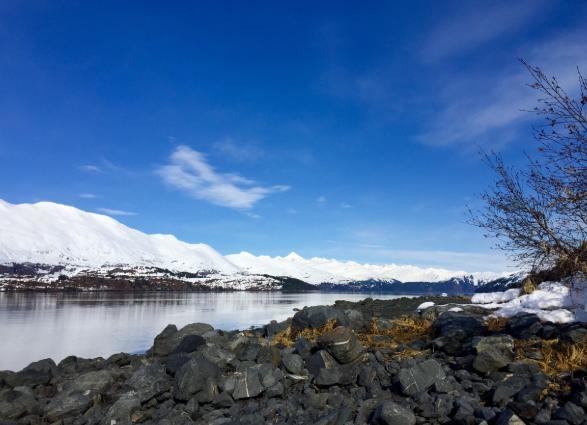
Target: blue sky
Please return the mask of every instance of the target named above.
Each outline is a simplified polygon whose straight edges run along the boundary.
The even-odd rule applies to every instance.
[[[534,0],[513,2],[221,2],[115,2],[3,1],[0,11],[0,198],[15,203],[48,200],[112,215],[124,223],[150,233],[172,233],[189,242],[206,242],[224,254],[246,250],[256,254],[321,256],[377,263],[392,262],[474,270],[494,270],[506,267],[506,261],[477,230],[465,224],[466,204],[477,205],[477,196],[492,180],[478,158],[478,147],[501,151],[512,164],[523,164],[523,151],[534,149],[530,130],[532,116],[520,110],[534,106],[536,95],[524,85],[529,81],[517,58],[522,57],[558,76],[564,85],[573,86],[577,65],[587,69],[587,3],[576,1],[555,2]]]

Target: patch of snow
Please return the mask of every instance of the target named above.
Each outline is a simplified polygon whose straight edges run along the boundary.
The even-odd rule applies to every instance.
[[[502,303],[513,300],[519,296],[521,290],[518,288],[514,288],[501,292],[479,293],[472,295],[471,302],[475,304]]]
[[[464,311],[463,308],[459,307],[453,307],[447,310],[449,312],[460,312]]]
[[[492,314],[498,317],[512,317],[521,313],[529,313],[536,314],[541,320],[562,323],[577,321],[584,321],[587,317],[586,311],[587,301],[587,279],[581,278],[571,283],[551,282],[542,282],[534,292],[512,298],[511,295],[500,297],[499,293],[476,294],[473,298],[479,295],[483,295],[476,302],[487,308],[496,309]]]
[[[418,312],[434,306],[436,304],[433,302],[425,302],[421,304],[417,307]]]

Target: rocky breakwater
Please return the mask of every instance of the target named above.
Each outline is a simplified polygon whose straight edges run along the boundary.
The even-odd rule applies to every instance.
[[[273,322],[257,330],[224,332],[198,322],[179,329],[171,324],[157,336],[151,349],[143,355],[116,354],[107,359],[83,359],[71,356],[57,364],[48,359],[33,363],[20,372],[0,372],[0,424],[163,424],[168,425],[191,424],[379,424],[396,425],[431,424],[530,424],[587,425],[586,350],[587,327],[580,323],[561,325],[542,322],[534,315],[521,315],[507,320],[485,320],[486,311],[472,306],[435,306],[400,317],[394,317],[394,306],[400,310],[401,300],[388,301],[385,309],[380,301],[366,300],[362,302],[305,308],[283,323]]]

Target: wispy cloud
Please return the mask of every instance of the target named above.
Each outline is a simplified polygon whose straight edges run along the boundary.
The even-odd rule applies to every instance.
[[[93,193],[83,193],[79,194],[80,199],[81,198],[88,199],[95,199],[99,196]]]
[[[137,215],[137,213],[123,210],[106,208],[97,208],[96,211],[97,211],[104,214],[112,216],[133,216]]]
[[[327,202],[327,198],[324,196],[322,195],[317,198],[316,197],[316,202],[319,204],[325,204]]]
[[[226,137],[219,141],[214,143],[212,147],[219,156],[241,162],[250,162],[255,161],[265,156],[265,152],[262,148],[255,144],[237,141],[230,137]]]
[[[487,1],[470,3],[463,9],[442,20],[428,35],[421,52],[422,58],[426,61],[435,61],[457,54],[470,51],[504,35],[520,30],[533,21],[548,8],[548,3],[540,0],[520,0],[515,2],[503,2]]]
[[[339,204],[340,208],[347,209],[353,208],[352,207],[352,205],[348,203],[344,202],[343,202]]]
[[[99,166],[94,164],[86,164],[78,166],[78,169],[85,172],[94,173],[102,173],[103,171],[102,167]]]
[[[528,111],[536,105],[537,93],[528,87],[529,76],[523,66],[512,59],[511,65],[498,72],[471,77],[466,75],[457,75],[438,96],[439,104],[430,119],[428,128],[419,135],[419,140],[426,144],[437,146],[464,146],[468,147],[472,144],[499,148],[518,137],[519,124],[534,118]],[[587,70],[587,56],[585,50],[586,31],[578,31],[564,34],[537,45],[526,47],[524,58],[533,65],[542,67],[548,75],[556,76],[560,84],[571,92],[577,85],[577,66]]]
[[[215,170],[209,163],[205,155],[187,146],[183,145],[176,148],[171,155],[168,164],[158,168],[157,172],[167,184],[184,192],[197,199],[204,200],[219,206],[243,210],[250,209],[259,201],[272,194],[288,191],[290,187],[286,185],[260,186],[254,181],[234,173],[222,173]]]

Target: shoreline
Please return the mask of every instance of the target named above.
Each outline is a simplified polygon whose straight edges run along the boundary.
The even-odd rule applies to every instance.
[[[467,299],[456,297],[417,297],[386,300],[367,298],[359,302],[338,301],[332,306],[307,307],[298,311],[288,320],[246,330],[222,331],[202,323],[191,324],[179,329],[170,324],[156,337],[151,348],[144,354],[115,354],[106,359],[83,359],[71,356],[56,364],[50,359],[40,360],[17,372],[0,371],[0,418],[8,424],[43,424],[57,422],[64,424],[220,424],[305,423],[334,424],[362,423],[409,424],[421,423],[504,424],[543,423],[556,419],[571,424],[587,409],[586,365],[575,369],[548,369],[544,354],[571,353],[564,350],[587,343],[586,323],[556,324],[542,322],[534,315],[523,314],[506,320],[485,320],[489,311],[479,306],[462,304]],[[431,307],[417,311],[422,302],[435,302]]]

